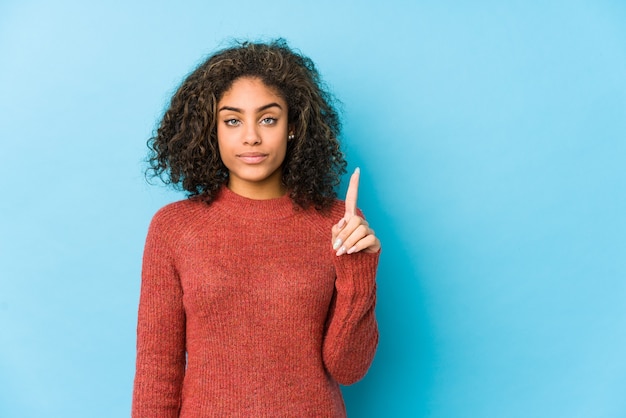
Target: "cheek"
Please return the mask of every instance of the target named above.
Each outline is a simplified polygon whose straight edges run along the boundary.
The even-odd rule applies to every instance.
[[[276,154],[280,156],[281,163],[281,165],[284,160],[286,156],[287,150],[287,141],[285,141],[281,140],[277,142],[276,150]]]
[[[279,165],[282,167],[284,165],[287,158],[287,155],[286,146],[281,152],[279,159]]]
[[[229,139],[227,133],[222,130],[218,128],[217,131],[217,143],[218,149],[221,153],[229,148]]]
[[[217,131],[217,151],[218,149],[220,159],[227,168],[231,165],[229,159],[230,152],[229,151],[229,147],[227,139],[224,136],[222,132],[221,134],[219,128]]]
[[[222,144],[224,141],[224,133],[222,128],[218,125],[217,129],[216,130],[216,135],[218,147],[222,148]]]

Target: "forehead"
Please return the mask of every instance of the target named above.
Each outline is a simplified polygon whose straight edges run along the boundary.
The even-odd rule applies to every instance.
[[[285,102],[283,97],[276,88],[269,86],[258,77],[246,76],[237,78],[233,81],[229,88],[224,91],[219,102],[221,103],[225,101],[238,100],[250,101],[251,100],[264,100],[271,99],[274,101],[280,101]]]

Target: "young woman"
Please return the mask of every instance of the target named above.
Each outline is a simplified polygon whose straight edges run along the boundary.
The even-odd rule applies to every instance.
[[[372,362],[379,337],[375,317],[375,277],[381,244],[356,207],[359,170],[352,176],[345,203],[336,199],[334,190],[346,165],[337,140],[340,128],[339,117],[312,61],[289,48],[283,40],[267,43],[243,43],[212,55],[187,77],[174,95],[154,138],[150,140],[152,171],[169,183],[188,191],[189,198],[166,206],[157,212],[151,223],[145,245],[137,333],[137,356],[132,413],[133,417],[278,416],[346,416],[339,385],[350,385],[363,377]]]

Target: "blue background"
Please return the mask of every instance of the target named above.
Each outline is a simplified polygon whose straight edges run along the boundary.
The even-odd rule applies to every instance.
[[[159,206],[184,196],[144,182],[145,143],[176,85],[204,56],[232,37],[267,38],[282,36],[313,59],[344,105],[344,144],[351,166],[363,168],[359,203],[383,242],[377,311],[382,339],[374,364],[364,380],[344,390],[349,413],[355,417],[626,417],[626,3],[619,1],[358,1],[270,2],[152,1],[4,0],[0,8],[0,417],[120,417],[129,415],[134,369],[135,327],[142,249],[148,222]]]

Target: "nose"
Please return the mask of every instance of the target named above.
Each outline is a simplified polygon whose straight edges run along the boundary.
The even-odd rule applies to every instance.
[[[261,143],[261,137],[259,134],[256,124],[248,124],[246,129],[244,133],[244,144],[247,145],[257,145]]]

